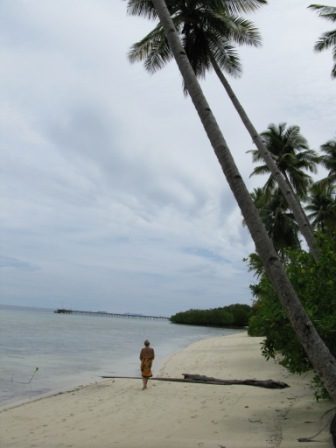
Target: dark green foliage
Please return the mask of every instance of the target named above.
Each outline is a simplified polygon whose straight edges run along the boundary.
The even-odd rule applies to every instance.
[[[299,126],[288,126],[285,122],[278,125],[270,124],[267,130],[260,134],[268,151],[271,153],[279,169],[299,198],[305,198],[308,192],[309,187],[312,183],[312,179],[308,172],[316,173],[316,165],[320,160],[315,151],[311,150],[305,137],[301,134]],[[263,163],[263,158],[258,149],[250,151],[254,162],[262,162],[262,164],[256,167],[251,175],[264,174],[269,174],[269,167]],[[266,190],[273,193],[277,186],[274,176],[270,175],[265,185]]]
[[[286,264],[287,273],[305,308],[320,335],[333,354],[336,355],[336,235],[332,237],[320,236],[321,256],[317,264],[310,254],[301,250],[293,249],[287,251]],[[292,372],[301,373],[311,369],[310,363],[301,345],[297,339],[286,315],[266,275],[262,273],[257,284],[250,286],[256,299],[252,309],[252,313],[249,323],[249,334],[253,336],[266,336],[262,349],[265,358],[273,358],[280,354],[281,363]],[[254,264],[255,253],[252,260]]]
[[[235,45],[246,45],[259,46],[261,42],[261,37],[257,29],[252,22],[240,16],[240,14],[252,11],[265,4],[265,0],[179,0],[170,0],[166,3],[184,49],[196,76],[201,78],[205,76],[206,72],[212,68],[214,59],[221,69],[234,76],[238,76],[241,72],[241,66]],[[173,57],[162,26],[160,23],[140,41],[132,46],[129,53],[130,62],[143,61],[146,69],[153,73],[165,66]],[[151,0],[128,0],[128,12],[132,15],[140,15],[152,19],[156,19],[156,12]]]
[[[288,203],[279,189],[275,189],[272,193],[265,188],[257,188],[250,194],[259,212],[261,218],[269,235],[273,242],[275,248],[280,256],[283,257],[284,248],[293,247],[299,248],[300,244],[298,236],[298,228],[293,215],[288,208]]]
[[[219,308],[203,310],[192,309],[184,312],[180,312],[170,317],[171,322],[180,324],[222,327],[235,327],[239,328],[247,326],[250,315],[251,309],[250,305],[238,304],[234,304],[229,306]]]
[[[328,177],[322,180],[325,181],[329,184],[336,184],[336,139],[334,139],[329,141],[321,146],[321,150],[323,154],[320,161],[328,171]]]
[[[334,234],[336,233],[336,186],[323,180],[314,184],[311,188],[306,209],[309,213],[307,217],[311,220],[313,227],[325,233]]]
[[[319,39],[316,43],[314,49],[319,52],[331,48],[332,50],[334,63],[331,74],[332,78],[336,78],[336,30],[332,30],[322,34]],[[321,5],[313,4],[308,7],[317,11],[320,17],[324,18],[333,22],[336,22],[336,6],[327,6]]]

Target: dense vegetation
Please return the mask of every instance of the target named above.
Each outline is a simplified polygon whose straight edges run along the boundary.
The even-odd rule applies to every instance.
[[[288,275],[300,298],[306,310],[321,336],[333,354],[336,355],[336,239],[321,237],[321,255],[317,264],[309,253],[299,249],[287,249],[286,254],[286,266]],[[272,286],[266,275],[262,272],[257,283],[251,286],[255,299],[249,324],[249,334],[253,336],[266,336],[262,346],[262,352],[266,358],[277,358],[281,363],[292,372],[301,373],[311,369],[312,367],[307,356],[295,334]],[[317,393],[322,394],[318,389]]]
[[[222,327],[230,327],[241,328],[247,326],[251,311],[251,307],[249,305],[239,304],[234,304],[228,306],[212,309],[203,310],[193,309],[184,312],[180,312],[170,317],[171,322],[180,324]]]
[[[285,199],[280,193],[271,175],[264,186],[256,189],[251,194],[266,228],[285,267],[287,274],[307,313],[323,340],[333,355],[336,356],[336,193],[335,189],[336,179],[336,141],[332,140],[321,146],[321,153],[317,154],[309,148],[308,143],[301,134],[298,127],[288,127],[283,123],[279,126],[271,125],[263,135],[266,139],[269,150],[288,179],[292,188],[300,199],[301,204],[313,229],[319,252],[317,260],[301,246],[299,229]],[[302,373],[313,368],[306,352],[299,341],[257,254],[253,252],[248,259],[250,269],[255,272],[258,281],[250,287],[254,297],[251,317],[249,323],[249,334],[253,336],[266,336],[261,350],[266,358],[276,358],[292,372]],[[327,176],[314,182],[308,172],[316,172],[320,164],[329,170]],[[254,169],[253,174],[265,174],[269,171],[264,164]],[[252,151],[255,162],[261,160],[256,150]],[[317,395],[324,396],[324,391],[317,387]]]

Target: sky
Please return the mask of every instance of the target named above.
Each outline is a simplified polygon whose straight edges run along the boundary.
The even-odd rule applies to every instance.
[[[166,315],[192,308],[211,308],[237,303],[253,303],[249,287],[254,279],[243,259],[255,249],[243,220],[189,97],[183,95],[181,78],[174,61],[158,73],[150,75],[140,63],[130,64],[127,57],[129,47],[153,28],[155,22],[127,15],[125,0],[0,0],[0,98],[1,208],[0,304]],[[263,132],[270,123],[299,125],[313,150],[335,136],[335,81],[331,80],[332,52],[314,53],[313,46],[319,36],[334,26],[307,8],[311,0],[269,0],[268,5],[248,17],[259,27],[263,40],[262,48],[239,48],[243,69],[241,78],[232,80],[232,86],[258,130]],[[263,184],[264,178],[250,177],[253,167],[249,150],[254,147],[214,73],[209,73],[201,85],[249,190]]]

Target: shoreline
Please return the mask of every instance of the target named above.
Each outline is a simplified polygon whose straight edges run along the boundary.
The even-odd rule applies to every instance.
[[[321,420],[322,414],[334,406],[331,401],[316,402],[310,384],[310,375],[292,375],[272,360],[267,361],[262,357],[259,346],[262,338],[249,338],[245,331],[237,334],[203,339],[170,356],[161,363],[158,376],[167,377],[182,377],[182,373],[200,374],[225,379],[272,379],[289,383],[290,389],[272,390],[248,386],[216,386],[212,385],[151,381],[147,391],[141,391],[141,380],[111,379],[101,381],[5,408],[0,409],[0,446],[11,448],[41,447],[106,448],[139,448],[145,446],[149,448],[197,447],[208,448],[278,448],[311,447],[311,442],[299,442],[298,438],[309,438],[321,428],[326,427],[314,440],[322,448],[332,447],[328,424],[330,413]]]
[[[41,400],[59,395],[70,393],[84,388],[93,386],[107,380],[98,375],[96,380],[92,380],[84,383],[85,384],[73,384],[68,386],[64,385],[62,388],[61,386],[44,393],[37,393],[31,397],[21,398],[17,398],[8,401],[0,402],[0,413],[4,412],[8,410]],[[160,372],[164,365],[168,362],[170,358],[186,349],[192,345],[199,342],[213,339],[217,337],[224,337],[229,336],[233,333],[231,333],[220,336],[208,337],[200,339],[186,346],[180,350],[173,352],[166,356],[160,359],[160,363],[158,365],[154,365],[156,373],[157,371],[160,376]],[[244,333],[244,330],[239,331],[238,329],[234,329],[237,331],[233,334]],[[140,374],[140,368],[139,370],[139,376]],[[89,376],[87,374],[87,379]],[[141,381],[140,376],[139,379]]]
[[[32,393],[32,395],[28,397],[18,397],[11,400],[0,402],[0,413],[10,409],[14,408],[47,398],[51,398],[55,396],[72,392],[81,389],[95,385],[106,380],[99,375],[94,376],[97,379],[93,379],[92,373],[85,373],[83,376],[83,381],[75,382],[73,378],[71,382],[66,383],[66,381],[63,386],[57,386],[43,393]],[[155,371],[159,373],[161,369],[169,360],[174,355],[186,349],[193,344],[204,340],[213,339],[214,335],[209,337],[204,337],[190,343],[181,349],[175,349],[171,353],[160,358],[159,363],[155,362]],[[243,330],[234,329],[236,330],[234,335],[245,331]],[[225,337],[233,333],[229,333],[218,337]],[[139,370],[139,376],[140,374],[140,368]]]
[[[93,384],[103,375],[115,375],[134,376],[139,372],[138,359],[142,341],[147,338],[152,340],[157,351],[156,365],[175,352],[200,339],[225,334],[233,331],[203,327],[192,328],[182,325],[175,325],[165,321],[161,322],[133,319],[70,316],[62,317],[48,311],[5,311],[0,315],[4,333],[3,345],[0,350],[2,361],[0,371],[1,380],[0,401],[0,409],[33,400],[39,397],[69,390],[81,385]],[[47,333],[44,338],[45,328],[50,328]],[[30,334],[32,338],[26,338],[25,334]],[[92,338],[87,330],[91,328]]]

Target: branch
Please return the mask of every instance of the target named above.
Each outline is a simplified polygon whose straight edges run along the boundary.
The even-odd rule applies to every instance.
[[[226,380],[209,377],[203,375],[193,374],[183,374],[184,379],[178,378],[171,378],[155,377],[150,379],[153,381],[180,382],[183,383],[193,383],[215,385],[246,385],[265,388],[272,389],[281,389],[289,387],[287,383],[270,380],[258,380],[254,379],[238,380]],[[101,378],[108,379],[141,379],[141,377],[110,376],[101,376]]]

